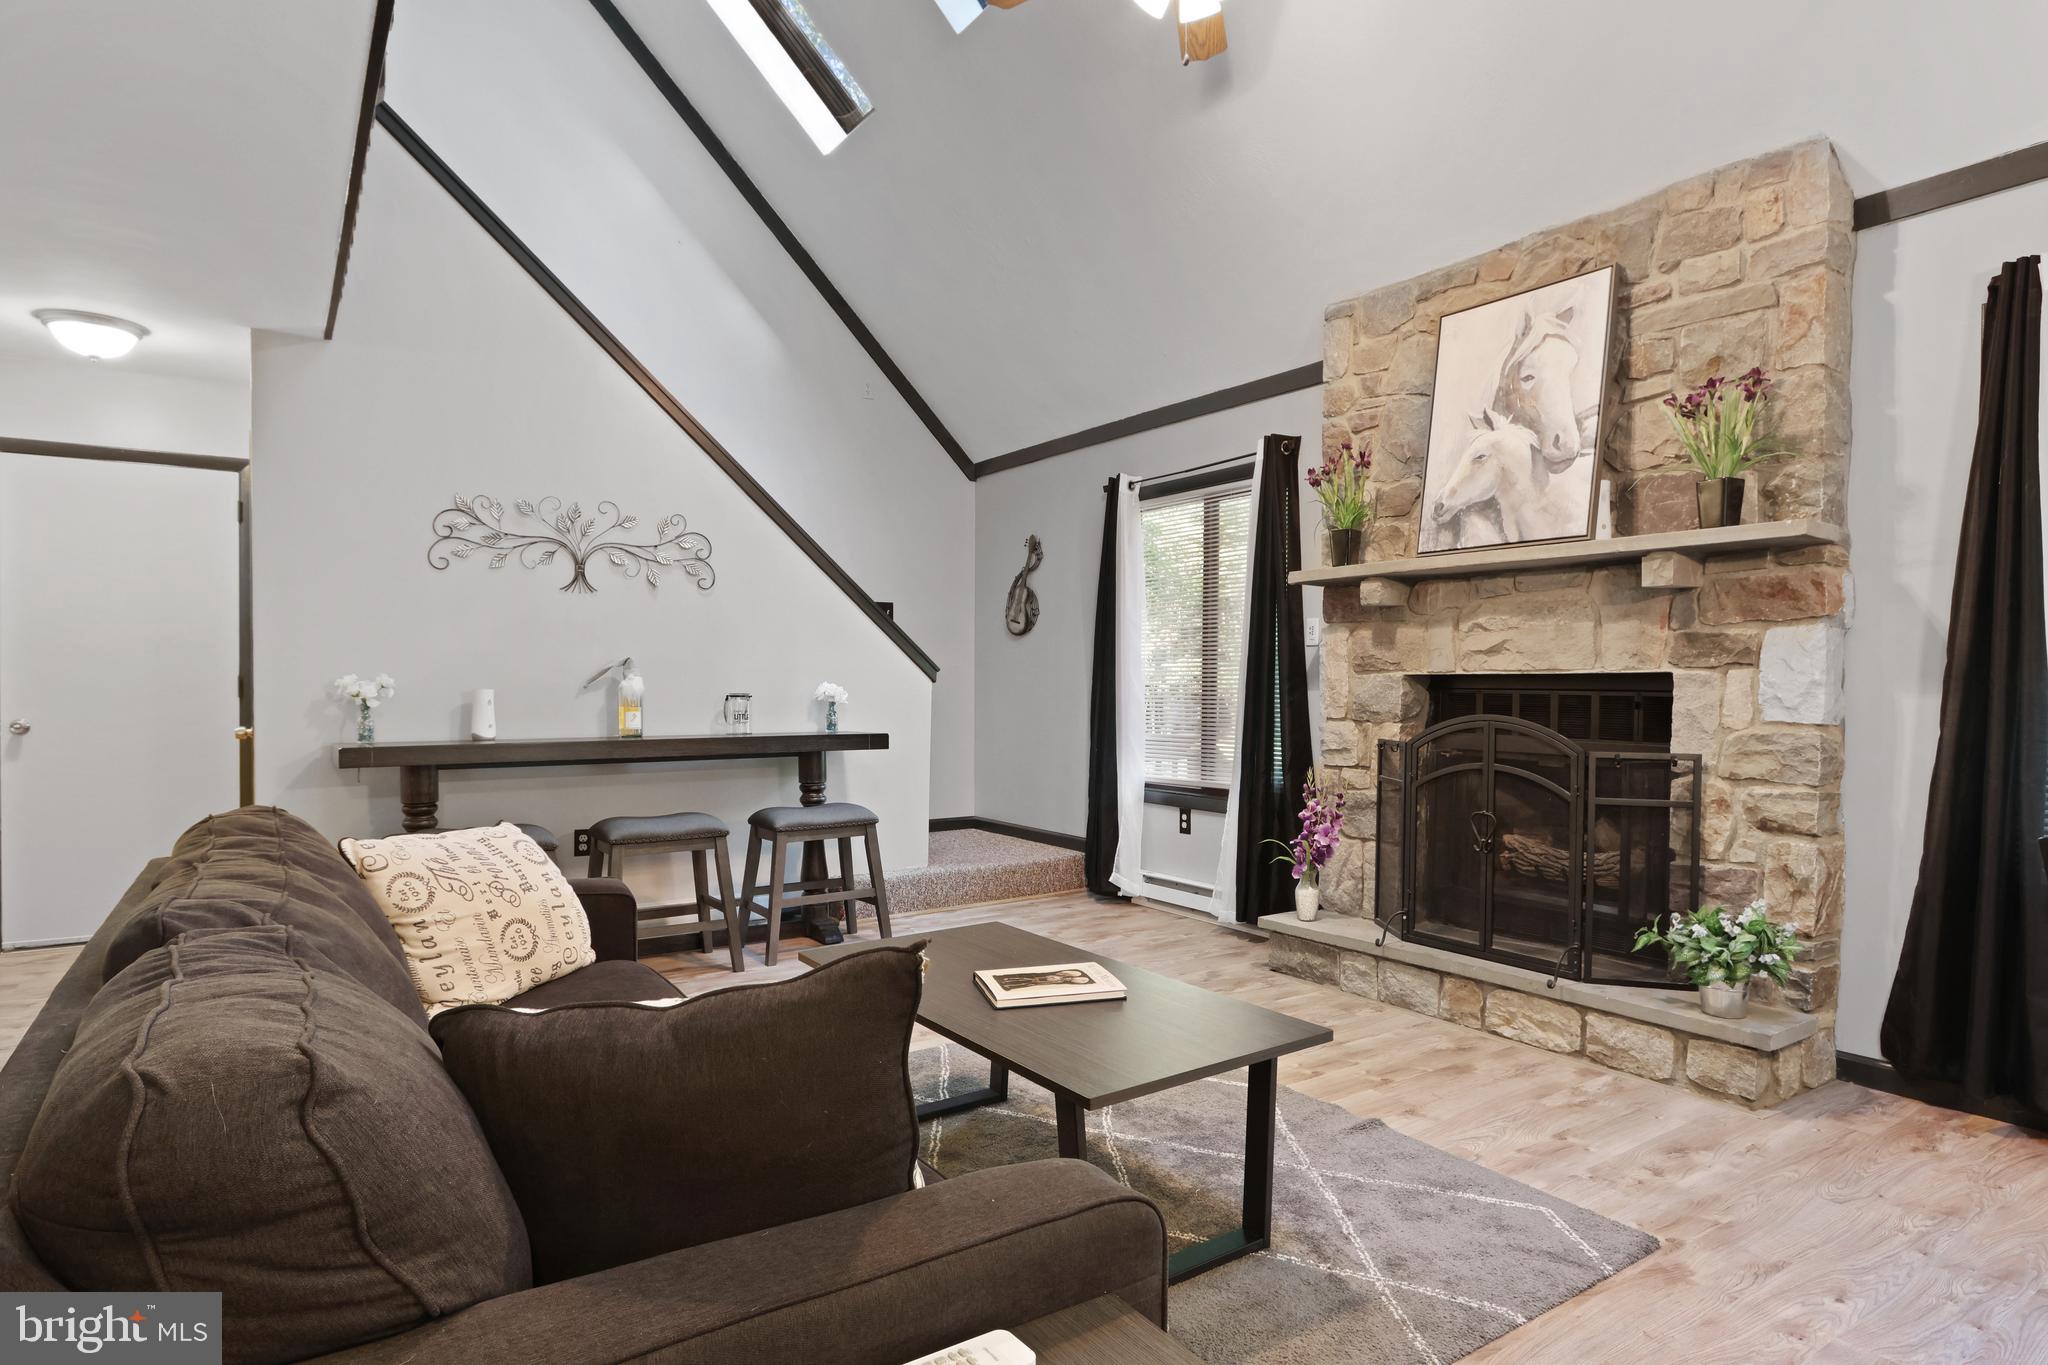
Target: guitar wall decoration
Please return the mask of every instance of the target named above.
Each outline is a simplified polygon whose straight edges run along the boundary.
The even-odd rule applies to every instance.
[[[1029,575],[1042,564],[1043,556],[1040,540],[1036,535],[1028,535],[1026,543],[1026,558],[1024,566],[1011,585],[1006,603],[1005,618],[1007,630],[1014,636],[1024,636],[1035,626],[1040,614],[1040,607],[1036,592],[1028,584]]]
[[[654,541],[628,536],[638,525],[637,517],[623,513],[611,500],[599,502],[588,516],[577,502],[565,506],[553,495],[536,504],[521,499],[513,504],[514,525],[507,526],[505,504],[481,493],[473,498],[458,496],[432,519],[436,538],[426,556],[436,570],[447,570],[454,560],[486,555],[492,571],[513,563],[527,569],[543,568],[562,558],[571,575],[559,590],[566,593],[595,593],[587,570],[594,561],[604,563],[624,578],[643,578],[650,590],[657,589],[666,573],[678,570],[696,582],[698,589],[707,591],[715,581],[710,540],[701,533],[688,530],[682,514],[667,515],[654,527]]]

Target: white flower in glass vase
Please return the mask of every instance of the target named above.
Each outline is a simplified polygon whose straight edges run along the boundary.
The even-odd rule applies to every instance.
[[[820,683],[814,694],[814,700],[826,702],[826,721],[825,728],[828,733],[836,732],[838,728],[838,706],[846,702],[850,696],[846,688],[828,681]]]
[[[389,674],[379,674],[367,680],[355,674],[346,674],[336,679],[332,685],[338,699],[355,704],[357,715],[357,743],[374,743],[373,709],[395,693],[395,683]]]

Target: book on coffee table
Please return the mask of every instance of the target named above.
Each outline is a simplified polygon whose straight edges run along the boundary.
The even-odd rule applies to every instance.
[[[1123,984],[1096,962],[1075,963],[978,970],[973,973],[976,984],[994,1008],[1002,1009],[1055,1004],[1121,1000],[1127,995]]]

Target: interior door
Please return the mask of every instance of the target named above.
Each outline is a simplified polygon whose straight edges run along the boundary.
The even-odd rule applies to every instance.
[[[179,832],[202,814],[234,807],[238,802],[239,475],[228,470],[0,453],[0,945],[13,948],[84,940],[94,932],[147,860],[166,852]]]

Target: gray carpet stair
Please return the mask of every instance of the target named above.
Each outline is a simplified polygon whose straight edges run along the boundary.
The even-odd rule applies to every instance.
[[[992,901],[1080,890],[1084,885],[1082,855],[1077,851],[978,830],[955,830],[930,833],[928,866],[887,871],[887,882],[892,915]],[[860,906],[863,919],[873,918],[873,905]],[[861,887],[869,885],[864,875],[856,879]]]

